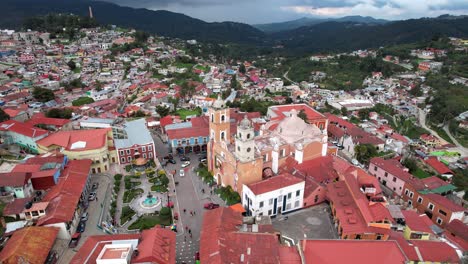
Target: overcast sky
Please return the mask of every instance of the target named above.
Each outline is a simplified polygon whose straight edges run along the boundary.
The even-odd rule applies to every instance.
[[[442,14],[450,14],[457,15],[468,14],[468,0],[104,0],[122,5],[133,7],[141,7],[156,10],[162,9],[181,13],[210,22],[217,21],[230,21],[243,22],[248,24],[279,22],[305,17],[338,17],[354,15],[369,16],[392,20],[438,16]]]

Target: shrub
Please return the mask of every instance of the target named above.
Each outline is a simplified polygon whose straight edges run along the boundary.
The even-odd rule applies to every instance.
[[[137,171],[135,174],[136,177],[137,175],[138,179],[141,175],[141,172]]]
[[[132,165],[126,165],[125,168],[126,171],[129,172],[131,171],[132,167]]]
[[[158,176],[166,175],[166,172],[163,170],[159,170],[158,172]]]
[[[160,215],[163,216],[167,216],[171,214],[171,209],[168,207],[163,207],[160,211]]]
[[[128,206],[126,206],[122,208],[122,211],[120,219],[121,224],[125,223],[133,217],[133,216],[137,213]]]
[[[122,179],[123,175],[121,174],[117,174],[114,176],[114,180],[116,181],[120,181]]]

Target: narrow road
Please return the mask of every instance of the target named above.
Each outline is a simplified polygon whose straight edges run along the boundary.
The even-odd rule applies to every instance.
[[[289,72],[290,69],[284,73],[283,78],[284,78],[293,84],[297,85],[298,84],[287,77],[289,76],[287,76]]]
[[[464,157],[468,156],[468,149],[466,148],[457,141],[455,137],[454,138],[450,131],[448,125],[445,125],[443,128],[443,129],[451,139],[458,148],[463,157]]]
[[[445,142],[445,144],[449,143],[441,137],[433,130],[426,125],[426,112],[419,108],[418,109],[418,113],[419,122],[422,127],[428,131],[434,136],[438,138],[441,142]]]

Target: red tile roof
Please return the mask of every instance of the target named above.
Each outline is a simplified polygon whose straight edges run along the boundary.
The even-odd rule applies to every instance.
[[[43,117],[39,115],[33,115],[33,117],[25,123],[32,125],[33,126],[34,126],[38,124],[52,125],[57,127],[61,127],[71,122],[70,120],[66,119],[57,118],[53,118]]]
[[[13,120],[8,120],[1,123],[0,124],[0,131],[9,131],[26,136],[26,137],[35,138],[48,134],[48,131],[35,127],[32,125],[23,123]]]
[[[3,215],[7,216],[10,215],[14,215],[19,214],[25,209],[25,205],[32,200],[32,197],[29,197],[25,198],[18,198],[9,203],[5,206],[3,211]]]
[[[426,214],[420,214],[414,211],[404,210],[400,211],[403,213],[405,220],[406,226],[411,229],[411,231],[428,233],[430,234],[434,234],[430,226],[434,225],[432,221],[430,220]]]
[[[262,181],[247,185],[250,190],[256,195],[258,195],[278,190],[278,189],[290,186],[304,182],[304,180],[294,176],[288,173],[284,173],[279,175],[271,177]]]
[[[460,259],[455,249],[446,243],[441,241],[417,240],[412,240],[411,243],[414,247],[420,254],[422,258],[421,261],[431,262],[446,263],[459,263]]]
[[[335,264],[339,263],[358,264],[373,264],[377,263],[382,264],[403,264],[408,260],[395,241],[375,241],[353,240],[302,240],[301,243],[304,253],[305,263],[310,264],[320,263],[321,264]]]
[[[143,231],[141,241],[138,245],[138,249],[139,253],[131,262],[146,263],[175,263],[176,259],[176,234],[169,229],[157,228],[153,228],[151,229]]]
[[[196,117],[191,119],[192,127],[176,129],[171,129],[166,131],[167,134],[169,139],[173,140],[174,139],[179,139],[195,137],[208,137],[209,135],[209,120],[207,116],[203,116],[205,117]]]
[[[71,221],[74,216],[76,207],[80,201],[81,194],[84,189],[85,188],[92,162],[91,160],[71,160],[65,168],[58,182],[45,196],[42,200],[44,202],[50,202],[45,216],[38,219],[38,225],[44,225]]]
[[[468,226],[461,221],[457,219],[455,219],[445,226],[446,232],[444,233],[445,237],[457,245],[464,251],[468,251]]]
[[[429,190],[433,190],[443,186],[449,185],[451,184],[443,180],[436,176],[432,176],[427,178],[421,179],[421,180],[424,184]]]
[[[59,229],[52,227],[40,227],[34,226],[21,229],[13,233],[12,237],[8,241],[6,245],[0,253],[0,262],[6,264],[28,263],[31,264],[44,264],[55,242]]]
[[[446,165],[439,161],[437,157],[429,157],[423,161],[427,164],[433,168],[437,173],[442,174],[453,174],[453,173]]]
[[[305,176],[314,178],[318,182],[320,183],[328,181],[330,182],[337,178],[338,178],[338,174],[335,169],[334,166],[335,163],[340,162],[340,159],[334,156],[323,156],[325,157],[320,157],[313,159],[305,161],[303,163],[295,165],[294,168],[298,173]]]
[[[4,112],[10,116],[12,118],[25,111],[22,110],[10,109],[4,109]]]
[[[421,180],[415,177],[411,174],[403,170],[405,167],[401,163],[394,159],[389,159],[385,160],[385,159],[379,157],[375,157],[370,160],[370,169],[374,165],[389,173],[412,186],[417,190],[422,190],[426,188]]]
[[[325,113],[325,115],[329,120],[328,133],[332,136],[336,138],[340,138],[344,136],[344,135],[348,135],[352,137],[354,142],[361,144],[368,144],[377,145],[384,144],[384,141],[377,137],[363,130],[357,126],[339,117],[329,113]]]
[[[10,172],[6,173],[0,173],[0,186],[3,187],[21,187],[27,184],[27,183],[31,178],[31,173],[23,172]]]
[[[105,129],[82,130],[66,131],[60,131],[38,141],[37,140],[37,144],[47,147],[54,145],[62,147],[69,151],[82,151],[102,148],[106,146],[107,142],[107,133],[111,130],[108,128]],[[85,146],[82,148],[78,148],[72,149],[72,145],[78,142],[86,142]]]
[[[295,110],[299,113],[303,109],[305,113],[306,114],[309,121],[320,119],[326,119],[326,117],[322,114],[314,109],[310,106],[306,104],[295,104],[291,105],[283,105],[273,106],[269,107],[269,109],[275,112],[277,116],[271,119],[274,120],[281,120],[285,118],[286,117],[285,112],[289,112],[294,109]]]
[[[457,204],[456,204],[450,200],[445,197],[438,194],[434,194],[430,193],[431,194],[426,194],[425,197],[438,204],[444,207],[453,212],[460,212],[465,211],[464,207]]]

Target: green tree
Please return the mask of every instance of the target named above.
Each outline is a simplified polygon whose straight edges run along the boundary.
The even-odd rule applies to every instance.
[[[0,109],[0,122],[3,122],[10,119],[10,117],[1,107]]]
[[[355,146],[355,154],[356,158],[360,163],[364,164],[368,164],[371,158],[377,156],[378,152],[375,146],[374,146],[370,144],[358,144],[360,145]]]
[[[75,106],[81,106],[87,104],[93,103],[95,101],[92,98],[88,97],[81,97],[77,99],[72,102],[72,105]]]
[[[293,99],[291,97],[287,97],[285,101],[286,104],[292,104],[293,103]]]
[[[143,43],[145,43],[149,37],[151,35],[145,31],[136,31],[134,35],[136,42]]]
[[[53,108],[49,110],[48,110],[45,115],[50,118],[55,118],[70,119],[72,116],[72,109],[68,108]]]
[[[55,99],[55,96],[52,90],[47,89],[39,87],[35,87],[33,90],[33,97],[40,102],[47,102]]]
[[[167,116],[169,114],[170,110],[169,108],[163,105],[159,105],[156,107],[156,111],[160,116],[161,118]]]
[[[72,69],[72,71],[76,69],[76,64],[73,60],[69,60],[67,63],[67,64],[70,69],[71,71]]]
[[[347,116],[348,113],[348,109],[347,108],[343,106],[341,109],[341,113],[343,116]]]
[[[369,109],[363,109],[359,110],[359,116],[360,120],[363,120],[368,119],[370,111]]]
[[[238,86],[237,78],[236,75],[233,75],[232,79],[231,80],[230,87],[235,90],[237,90]]]
[[[407,168],[408,168],[410,173],[411,173],[415,172],[418,168],[418,166],[416,160],[412,158],[409,157],[405,159],[402,164]]]
[[[307,114],[306,114],[304,109],[301,109],[298,114],[297,116],[303,120],[307,123],[309,123],[308,120]]]
[[[239,72],[243,74],[247,73],[246,72],[246,69],[244,64],[242,62],[239,68]]]

